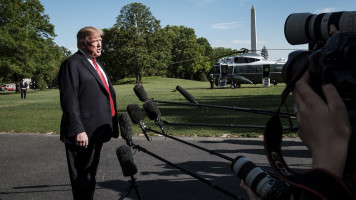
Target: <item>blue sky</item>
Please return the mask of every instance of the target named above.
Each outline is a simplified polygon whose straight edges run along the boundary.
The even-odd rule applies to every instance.
[[[152,14],[156,19],[160,20],[162,28],[168,25],[182,25],[194,29],[197,36],[207,38],[212,47],[222,47],[238,49],[251,47],[250,40],[250,12],[253,4],[256,10],[257,38],[257,49],[262,49],[263,45],[268,49],[306,49],[307,45],[289,45],[284,36],[284,24],[287,17],[292,13],[296,13],[309,12],[313,14],[318,14],[324,12],[349,11],[356,11],[356,0],[246,0],[139,0],[135,1],[125,0],[46,0],[40,0],[45,9],[45,14],[48,14],[50,18],[50,23],[54,25],[56,34],[55,41],[59,46],[64,46],[73,52],[77,51],[76,44],[76,34],[79,29],[85,26],[94,26],[100,28],[109,28],[114,25],[122,7],[133,2],[139,2],[149,7]],[[270,50],[269,55],[270,59],[287,58],[291,50],[285,51]]]

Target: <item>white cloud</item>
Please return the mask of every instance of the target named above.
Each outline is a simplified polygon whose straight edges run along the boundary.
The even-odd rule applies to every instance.
[[[235,44],[249,44],[252,42],[249,40],[233,40],[232,43]]]
[[[225,23],[221,23],[213,24],[211,27],[211,28],[216,29],[225,30],[229,29],[233,29],[242,28],[240,27],[244,26],[244,24],[240,22],[229,22]]]
[[[316,11],[318,13],[323,13],[334,12],[339,9],[335,8],[323,8]]]

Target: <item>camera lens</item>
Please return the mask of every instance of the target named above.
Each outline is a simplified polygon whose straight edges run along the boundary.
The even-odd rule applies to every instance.
[[[340,31],[347,32],[356,32],[356,11],[351,11],[353,12],[346,12],[342,13],[341,17],[340,18],[339,25]]]
[[[288,42],[293,45],[304,44],[310,42],[319,42],[326,41],[330,36],[330,25],[333,24],[339,31],[346,32],[356,32],[356,11],[352,11],[350,12],[342,12],[322,13],[317,15],[309,13],[296,13],[289,15],[286,20],[284,28],[285,36]]]
[[[269,190],[271,189],[274,182],[271,177],[266,174],[263,170],[255,165],[255,164],[248,160],[243,156],[238,156],[233,163],[232,168],[233,172],[238,175],[239,178],[243,179],[248,186],[258,194],[263,197],[266,197]]]
[[[309,38],[309,27],[310,19],[314,16],[310,13],[296,13],[288,16],[286,20],[284,29],[285,33],[285,36],[288,42],[289,43],[293,45],[298,44],[304,44],[308,42]]]
[[[288,185],[284,181],[280,180],[277,181],[260,168],[258,167],[252,162],[247,159],[243,156],[238,156],[232,163],[231,167],[233,172],[238,175],[240,179],[244,180],[247,185],[260,196],[267,200],[290,199],[291,191]]]

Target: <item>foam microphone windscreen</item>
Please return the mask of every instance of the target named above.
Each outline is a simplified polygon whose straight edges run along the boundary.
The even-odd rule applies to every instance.
[[[143,86],[139,84],[137,84],[133,87],[135,88],[133,89],[136,95],[139,99],[140,101],[144,102],[149,100],[147,95],[146,91],[145,91]]]
[[[146,101],[143,105],[143,107],[148,116],[150,120],[154,120],[161,116],[161,114],[158,108],[153,100],[148,100],[150,101]]]
[[[127,107],[127,111],[129,115],[130,116],[133,123],[136,124],[141,123],[139,122],[144,120],[144,116],[142,112],[141,111],[140,107],[136,104],[129,104]]]
[[[176,86],[176,88],[189,102],[193,103],[197,103],[194,97],[189,93],[181,87],[180,86]]]
[[[133,135],[131,120],[128,114],[129,113],[120,113],[118,117],[118,119],[120,127],[121,134],[123,139],[127,140],[131,140]]]
[[[126,145],[121,145],[123,146],[118,147],[116,151],[117,156],[124,176],[132,176],[137,173],[138,170],[137,167],[134,162],[132,155],[131,149],[130,147]]]

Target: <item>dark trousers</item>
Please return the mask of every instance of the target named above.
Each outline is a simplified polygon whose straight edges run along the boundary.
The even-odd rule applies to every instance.
[[[21,88],[21,99],[25,98],[26,100],[26,90],[22,90]]]
[[[214,89],[214,80],[210,80],[210,83],[211,89]]]
[[[72,144],[65,144],[66,153],[69,172],[72,189],[74,200],[92,200],[94,195],[96,182],[96,177],[95,179],[100,158],[100,154],[103,144],[102,142],[98,142],[91,145],[86,148],[82,148]]]

